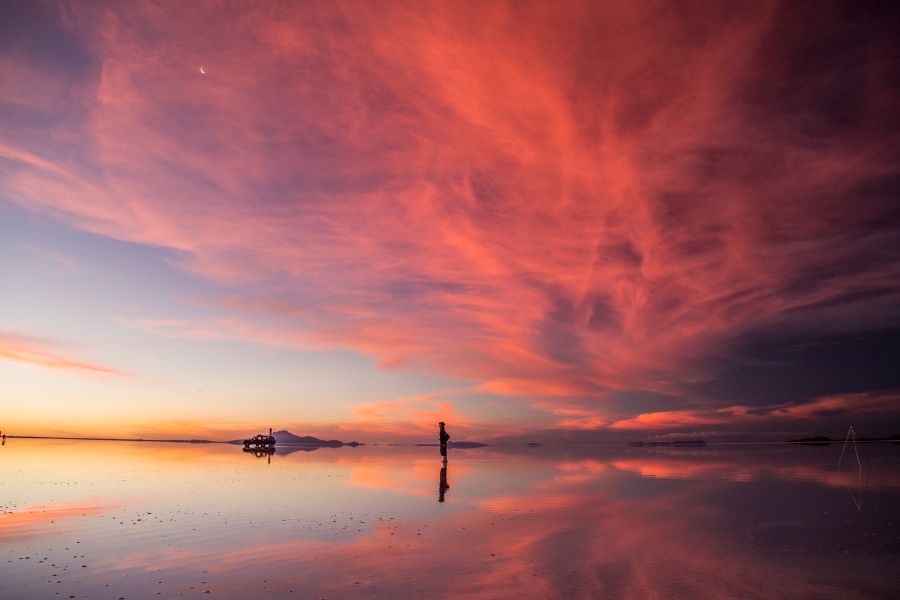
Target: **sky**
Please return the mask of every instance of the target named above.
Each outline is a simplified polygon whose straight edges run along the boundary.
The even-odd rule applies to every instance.
[[[845,2],[639,2],[190,2],[2,2],[0,21],[0,429],[10,433],[228,439],[274,427],[299,433],[366,441],[429,440],[442,419],[455,439],[588,441],[673,436],[787,436],[806,432],[842,435],[852,423],[862,435],[900,434],[900,72],[899,11],[894,3]]]

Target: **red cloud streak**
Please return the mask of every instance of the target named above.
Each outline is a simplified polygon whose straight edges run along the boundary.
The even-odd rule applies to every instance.
[[[677,395],[684,385],[708,377],[703,361],[720,343],[759,326],[811,324],[834,331],[871,325],[896,315],[900,261],[885,248],[896,247],[896,230],[877,225],[890,213],[878,186],[898,174],[894,128],[898,88],[891,86],[892,48],[875,35],[858,49],[863,58],[839,71],[797,62],[810,51],[785,23],[784,6],[771,2],[686,6],[663,2],[469,3],[309,3],[236,8],[200,2],[168,5],[124,3],[112,10],[70,5],[61,23],[72,43],[89,58],[77,74],[57,64],[7,58],[0,66],[8,87],[1,100],[51,124],[40,136],[24,124],[0,136],[0,164],[9,198],[31,209],[59,215],[77,227],[116,238],[177,250],[179,266],[226,286],[217,306],[235,312],[234,319],[205,323],[167,322],[166,328],[287,345],[355,347],[389,365],[416,366],[474,382],[488,392],[521,396],[551,406],[566,426],[606,424],[603,401],[611,390],[638,390]],[[838,78],[847,77],[845,109],[831,111],[825,98]],[[677,422],[692,427],[718,421],[685,411]],[[826,32],[838,19],[824,6],[817,16]]]

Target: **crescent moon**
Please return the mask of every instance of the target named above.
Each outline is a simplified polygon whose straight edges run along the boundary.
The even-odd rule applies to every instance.
[[[202,74],[206,74],[206,71],[205,71],[203,66],[201,66],[200,69],[200,73]]]

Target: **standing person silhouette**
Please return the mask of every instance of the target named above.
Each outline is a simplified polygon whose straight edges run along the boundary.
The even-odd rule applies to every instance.
[[[447,459],[447,444],[450,438],[449,434],[445,431],[445,423],[440,421],[439,426],[439,432],[440,452],[445,462]]]

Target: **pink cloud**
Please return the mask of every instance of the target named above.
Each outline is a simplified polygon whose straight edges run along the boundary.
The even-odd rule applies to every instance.
[[[893,137],[872,127],[892,93],[876,69],[860,72],[859,129],[809,130],[810,115],[769,105],[753,90],[782,82],[762,57],[779,22],[775,3],[761,3],[734,15],[702,10],[685,17],[668,4],[574,2],[517,7],[342,6],[224,9],[198,2],[166,12],[135,4],[107,12],[80,5],[67,12],[67,25],[88,47],[99,69],[77,94],[83,117],[55,125],[43,141],[0,141],[11,200],[101,235],[177,250],[176,265],[224,287],[216,306],[234,316],[193,322],[141,317],[137,325],[169,335],[252,340],[291,347],[347,347],[373,356],[383,365],[422,369],[470,381],[485,391],[562,405],[562,426],[594,428],[614,418],[607,406],[610,389],[673,393],[710,376],[702,361],[728,340],[761,325],[812,324],[824,332],[882,321],[899,302],[900,262],[881,250],[894,239],[876,223],[886,207],[857,192],[897,173]],[[701,426],[729,421],[732,413],[684,411],[653,412],[618,421],[613,427]],[[35,89],[50,86],[55,73],[6,66]],[[591,406],[586,414],[564,414],[574,396]],[[828,73],[806,84],[826,85]]]
[[[81,270],[82,266],[77,260],[68,254],[51,249],[33,245],[26,245],[25,247],[32,252],[49,259],[61,267],[65,272],[73,273]]]
[[[885,391],[832,395],[820,397],[806,403],[780,407],[775,410],[775,414],[796,418],[815,418],[828,415],[852,413],[857,414],[882,414],[894,412],[900,412],[900,390],[885,390]]]

